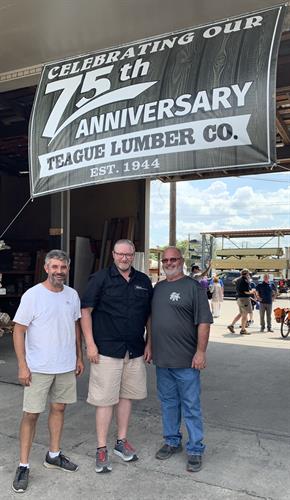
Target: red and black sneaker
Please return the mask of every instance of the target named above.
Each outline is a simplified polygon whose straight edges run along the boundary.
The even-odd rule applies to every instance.
[[[137,457],[136,451],[132,446],[127,440],[128,439],[120,439],[122,440],[117,440],[117,441],[114,448],[114,453],[120,457],[126,462],[139,460],[138,459],[138,455]]]

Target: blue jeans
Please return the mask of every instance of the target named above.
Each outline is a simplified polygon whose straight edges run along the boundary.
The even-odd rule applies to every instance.
[[[157,388],[162,410],[163,434],[166,444],[177,447],[181,443],[182,435],[180,431],[181,417],[183,417],[187,430],[188,436],[188,440],[186,444],[187,453],[191,455],[202,455],[206,446],[202,443],[203,437],[203,430],[202,415],[200,405],[200,371],[192,368],[179,368],[177,369],[156,367],[157,383]]]

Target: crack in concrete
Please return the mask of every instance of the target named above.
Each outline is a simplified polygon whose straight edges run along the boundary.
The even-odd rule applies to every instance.
[[[250,497],[252,498],[256,498],[262,500],[275,500],[275,499],[271,497],[267,497],[259,495],[253,492],[251,492],[246,489],[236,489],[219,485],[219,484],[209,482],[197,479],[192,479],[192,475],[189,480],[189,478],[188,477],[188,481],[193,481],[202,485],[204,485],[209,486],[213,488],[217,488],[224,491],[228,491],[234,493],[238,493],[245,494]],[[184,480],[184,476],[180,474],[172,473],[174,472],[162,471],[156,471],[156,469],[152,469],[149,467],[143,467],[144,471],[146,471],[155,474],[163,474],[166,476],[177,478],[181,478],[181,476]],[[125,465],[127,464],[122,464]]]
[[[236,426],[228,424],[225,425],[221,424],[213,424],[205,420],[205,425],[212,428],[217,429],[222,429],[226,431],[235,431],[243,433],[255,434],[260,433],[258,434],[268,439],[275,439],[282,440],[284,443],[286,438],[290,440],[290,434],[286,433],[276,433],[269,431],[262,431],[258,429],[242,427],[243,426]],[[145,415],[155,417],[161,417],[161,413],[158,413],[152,409],[135,409],[134,412],[140,415]]]
[[[256,437],[259,448],[260,448],[265,452],[268,457],[270,456],[270,453],[266,447],[262,445],[261,440],[259,434],[260,433],[256,433]]]
[[[22,385],[18,382],[14,382],[3,380],[0,379],[0,384],[2,383],[4,384],[16,386],[22,387]]]
[[[77,443],[71,447],[71,450],[75,450],[76,449],[83,444],[87,443],[88,441],[89,440],[84,440],[82,441],[78,443]]]
[[[204,485],[212,488],[216,488],[221,491],[225,491],[233,493],[244,494],[251,498],[262,500],[278,500],[272,497],[259,495],[246,489],[242,489],[238,488],[236,489],[229,487],[220,485],[216,483],[213,483],[196,478],[193,478],[193,474],[190,475],[190,478],[181,473],[174,472],[162,470],[156,470],[156,468],[151,468],[141,463],[141,461],[137,461],[139,462],[130,466],[136,468],[137,466],[145,472],[149,473],[156,475],[161,474],[166,477],[169,477],[179,479],[181,478],[186,481],[191,482],[193,481],[201,485]],[[90,458],[94,456],[87,453],[81,452],[81,453],[76,450],[77,447],[86,442],[86,439],[70,448],[76,452],[79,456],[84,457],[88,457]],[[0,436],[7,437],[14,440],[14,441],[18,441],[18,436],[13,436],[4,434],[0,432]],[[34,441],[33,444],[38,446],[42,448],[46,446],[42,443],[37,442],[39,441]],[[116,460],[119,466],[127,467],[128,464]]]

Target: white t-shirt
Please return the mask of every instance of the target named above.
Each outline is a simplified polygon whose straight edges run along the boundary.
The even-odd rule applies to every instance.
[[[80,317],[80,303],[77,291],[65,285],[61,292],[54,292],[49,290],[42,284],[38,284],[26,291],[22,297],[20,304],[14,318],[14,322],[27,326],[25,339],[26,359],[29,368],[32,372],[53,374],[60,373],[65,373],[74,370],[76,366],[76,346],[75,323]]]

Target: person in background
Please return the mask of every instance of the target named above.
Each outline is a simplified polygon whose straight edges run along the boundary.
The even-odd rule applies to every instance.
[[[117,437],[113,452],[127,463],[138,459],[136,452],[127,439],[127,435],[133,400],[145,399],[147,395],[145,362],[151,362],[151,345],[148,327],[147,331],[146,346],[144,337],[146,324],[150,314],[152,291],[152,285],[150,279],[145,274],[134,269],[132,265],[135,253],[134,244],[129,240],[122,239],[115,243],[113,253],[114,264],[107,269],[100,270],[91,276],[81,302],[82,310],[82,316],[81,323],[87,349],[87,356],[90,363],[90,373],[88,397],[87,402],[96,407],[96,425],[97,443],[95,472],[100,473],[110,472],[112,467],[107,448],[107,437],[115,407],[116,412],[117,428]]]
[[[47,274],[47,279],[42,283],[35,285],[24,293],[14,318],[15,325],[13,335],[14,347],[18,362],[18,376],[20,383],[24,386],[23,415],[20,427],[20,462],[16,472],[12,487],[15,492],[22,493],[27,490],[29,477],[29,456],[36,429],[36,424],[40,413],[45,410],[47,397],[50,396],[50,409],[48,419],[48,423],[50,439],[49,448],[43,464],[46,468],[57,469],[67,472],[74,472],[78,470],[78,466],[71,461],[60,450],[60,443],[64,420],[65,405],[76,402],[76,377],[83,373],[84,367],[82,359],[81,334],[79,325],[80,311],[80,303],[77,291],[65,285],[70,261],[66,253],[61,250],[52,250],[46,255],[44,268]]]
[[[209,271],[211,267],[211,263],[209,263],[208,267],[203,271],[202,272],[198,264],[193,264],[191,268],[191,275],[190,273],[191,278],[192,278],[198,281],[203,288],[208,289],[208,280],[207,276]]]
[[[218,278],[218,282],[222,288],[224,293],[224,283],[222,279],[222,278],[219,277],[218,274],[215,273],[212,277],[209,282],[209,286],[213,285],[214,281],[215,276],[216,277]]]
[[[158,395],[161,402],[164,443],[154,456],[159,460],[165,460],[182,451],[181,414],[184,419],[188,435],[186,446],[187,456],[187,470],[191,472],[198,472],[202,466],[202,458],[205,448],[203,441],[203,422],[200,404],[200,371],[206,367],[206,351],[212,319],[206,294],[204,290],[197,281],[193,282],[191,278],[183,274],[183,258],[179,249],[173,247],[169,247],[163,251],[162,260],[163,268],[166,275],[166,280],[160,282],[155,286],[152,303],[152,349],[153,361],[156,366],[157,384]]]
[[[260,303],[260,328],[262,333],[265,329],[265,314],[266,312],[267,324],[267,328],[268,332],[273,332],[271,321],[272,307],[273,299],[276,297],[277,291],[275,284],[271,281],[270,283],[269,274],[264,274],[263,278],[263,282],[258,284],[256,288],[257,298]]]
[[[250,272],[249,275],[249,281],[251,290],[253,290],[254,291],[253,296],[252,294],[250,298],[251,302],[251,307],[252,309],[248,316],[247,324],[247,328],[248,327],[254,324],[253,313],[254,309],[257,303],[256,291],[256,287],[255,283],[252,278],[252,274]]]
[[[247,318],[248,314],[252,312],[252,307],[250,301],[250,296],[256,292],[251,289],[250,285],[249,276],[249,269],[243,269],[239,278],[235,279],[237,298],[237,302],[239,309],[239,313],[233,320],[231,324],[227,327],[230,332],[234,334],[234,326],[237,321],[241,318],[241,326],[240,335],[246,335],[250,333],[246,330]]]
[[[211,302],[211,306],[212,314],[214,318],[218,318],[220,316],[221,306],[224,297],[223,288],[221,285],[217,276],[214,276],[213,281],[212,279],[212,284],[209,285],[209,289],[212,295]]]

